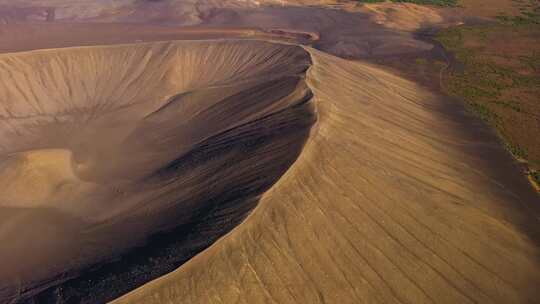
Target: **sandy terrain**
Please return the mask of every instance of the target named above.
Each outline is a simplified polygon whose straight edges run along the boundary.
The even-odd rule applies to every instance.
[[[464,126],[472,122],[462,114],[446,110],[443,102],[415,85],[360,63],[355,64],[309,49],[315,63],[308,75],[308,84],[314,91],[318,122],[298,160],[270,191],[265,194],[255,212],[238,228],[174,272],[139,289],[114,303],[312,303],[533,303],[538,296],[537,284],[540,280],[537,198],[524,179],[511,186],[501,182],[500,174],[514,174],[513,181],[519,181],[519,173],[511,169],[510,158],[503,150],[484,139],[486,134],[465,134]],[[496,161],[499,173],[481,169]]]
[[[98,43],[122,42],[127,43],[145,39],[154,40],[159,36],[163,40],[174,39],[173,34],[177,33],[176,39],[186,39],[178,34],[180,26],[186,26],[224,30],[253,29],[269,30],[276,29],[320,34],[320,38],[316,44],[317,48],[342,57],[353,58],[365,58],[375,55],[394,55],[429,50],[432,46],[414,38],[412,31],[418,29],[422,22],[439,21],[438,13],[433,10],[423,20],[419,15],[417,6],[406,5],[407,13],[399,16],[389,16],[381,17],[384,13],[368,9],[347,6],[348,10],[332,9],[318,6],[308,7],[293,4],[264,6],[264,1],[242,1],[236,0],[224,1],[202,0],[180,1],[173,0],[161,1],[127,1],[123,5],[109,1],[91,1],[79,0],[89,5],[73,5],[63,0],[57,1],[23,2],[3,8],[0,0],[0,19],[4,19],[6,24],[0,32],[5,42],[0,45],[0,49],[5,51],[28,50],[28,46],[42,44],[51,39],[61,41],[66,46],[76,46],[81,44],[69,44],[64,40],[80,42],[85,39]],[[54,17],[46,17],[47,12],[60,10],[67,7],[71,10],[76,10],[70,18],[60,18],[61,13],[55,12]],[[403,24],[398,18],[415,20],[404,28],[397,31],[391,24]],[[30,10],[44,9],[38,27],[35,18],[29,15]],[[58,25],[67,22],[76,22],[63,30],[58,30]],[[136,24],[153,27],[144,29]],[[94,25],[100,30],[94,31]],[[118,7],[112,8],[113,3]],[[223,37],[231,36],[226,33]],[[316,6],[317,1],[311,3]]]
[[[409,3],[397,3],[383,2],[385,3],[373,4],[367,4],[362,7],[371,17],[374,22],[383,26],[397,30],[413,31],[421,28],[427,24],[439,24],[445,22],[441,12],[433,8]]]
[[[492,132],[458,106],[418,85],[363,61],[346,60],[429,52],[433,45],[414,39],[414,32],[429,24],[455,22],[441,11],[410,5],[346,6],[347,10],[308,6],[334,1],[271,1],[272,7],[263,1],[79,1],[76,6],[64,1],[0,1],[0,126],[0,241],[0,302],[101,303],[126,294],[112,303],[534,303],[539,296],[540,272],[540,201],[508,153],[498,143]],[[86,278],[85,271],[129,252],[136,255],[152,235],[182,226],[176,249],[180,267],[166,275],[129,264],[135,270],[126,277]],[[54,286],[80,278],[89,284],[89,298]]]
[[[229,203],[257,196],[281,175],[299,151],[313,118],[309,101],[311,94],[301,76],[308,66],[310,57],[300,47],[276,45],[263,42],[194,42],[162,43],[39,51],[0,55],[1,101],[0,184],[3,194],[0,206],[3,210],[0,237],[7,246],[2,247],[0,258],[4,264],[0,277],[3,298],[50,283],[50,279],[62,275],[68,277],[75,271],[142,241],[152,233],[185,224],[194,224],[211,210],[214,215]],[[246,211],[233,204],[238,212],[227,217],[230,222],[243,217]],[[35,238],[39,238],[40,255],[31,250]],[[212,227],[212,221],[205,217],[205,225]],[[220,235],[222,229],[213,228]]]

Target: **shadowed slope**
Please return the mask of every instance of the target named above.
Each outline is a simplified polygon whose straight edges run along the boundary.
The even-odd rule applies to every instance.
[[[259,195],[273,184],[296,158],[314,120],[310,102],[311,92],[304,82],[304,73],[310,63],[309,55],[300,47],[252,41],[204,42],[178,42],[50,50],[0,55],[0,188],[4,192],[0,200],[0,239],[3,245],[0,250],[0,302],[23,299],[73,277],[105,283],[97,289],[69,291],[69,286],[37,296],[37,301],[103,303],[173,269],[238,224],[254,206]],[[126,268],[97,274],[80,271],[143,243],[153,233],[179,227],[170,237],[176,244],[173,261],[165,260],[166,265],[139,266],[140,259],[115,266]]]
[[[538,286],[540,282],[538,197],[528,186],[512,163],[511,158],[482,127],[457,109],[448,109],[440,100],[413,84],[361,63],[352,63],[311,49],[314,63],[308,74],[308,83],[314,93],[319,120],[300,157],[281,179],[264,195],[258,207],[242,225],[172,273],[148,284],[113,303],[533,303],[538,299]]]

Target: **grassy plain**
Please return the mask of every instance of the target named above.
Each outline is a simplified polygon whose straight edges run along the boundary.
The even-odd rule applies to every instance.
[[[446,69],[443,75],[443,90],[447,93],[463,100],[470,111],[474,113],[494,128],[508,150],[519,160],[528,165],[528,173],[531,180],[540,183],[540,60],[540,4],[536,1],[513,1],[518,14],[498,14],[495,18],[496,22],[478,25],[452,27],[441,31],[436,38],[446,49],[452,53],[459,64]]]

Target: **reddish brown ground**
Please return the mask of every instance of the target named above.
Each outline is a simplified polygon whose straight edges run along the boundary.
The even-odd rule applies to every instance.
[[[441,39],[450,50],[456,53],[459,61],[464,62],[464,70],[452,70],[445,76],[446,87],[444,88],[448,93],[461,97],[478,111],[481,116],[490,122],[507,142],[511,152],[518,157],[529,160],[533,168],[537,168],[540,163],[540,65],[540,27],[536,25],[524,26],[491,25],[487,26],[467,27],[462,29],[446,31]]]

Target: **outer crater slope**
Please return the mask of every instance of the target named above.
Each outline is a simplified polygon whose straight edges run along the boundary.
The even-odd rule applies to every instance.
[[[538,300],[538,286],[540,282],[538,198],[524,180],[507,153],[498,146],[493,135],[458,108],[449,108],[448,104],[414,84],[362,63],[353,63],[309,48],[314,66],[308,71],[307,82],[313,92],[319,119],[301,155],[283,177],[264,195],[256,210],[236,229],[172,273],[148,284],[121,298],[113,303],[533,303]]]

